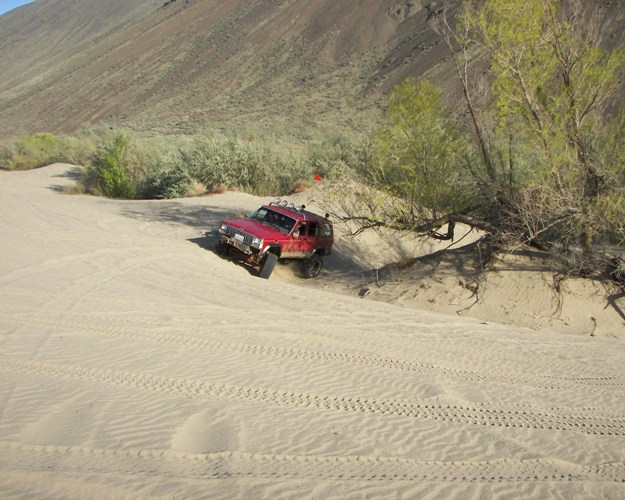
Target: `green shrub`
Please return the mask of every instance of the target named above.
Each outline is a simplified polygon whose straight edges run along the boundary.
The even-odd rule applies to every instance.
[[[80,132],[75,135],[66,135],[59,137],[59,144],[60,148],[57,160],[75,165],[84,166],[88,164],[90,157],[97,151],[97,145],[101,142],[101,138],[88,132]]]
[[[12,170],[24,170],[37,168],[58,162],[65,162],[77,165],[85,165],[96,149],[96,138],[83,134],[72,136],[56,136],[50,133],[38,133],[31,135],[21,135],[10,143],[6,143],[0,146],[0,168]]]
[[[192,144],[180,150],[180,161],[191,177],[205,185],[210,190],[220,185],[263,196],[267,195],[272,196],[290,193],[295,182],[302,179],[312,179],[314,175],[313,163],[300,153],[296,145],[285,146],[271,137],[254,136],[253,138],[236,136],[225,137],[220,135],[205,134],[195,138]]]
[[[190,193],[221,192],[226,189],[234,189],[262,196],[280,196],[304,189],[312,183],[315,173],[329,179],[342,178],[353,170],[360,160],[361,150],[345,137],[333,135],[306,144],[256,131],[248,131],[226,134],[208,131],[192,137],[174,138],[131,136],[129,132],[102,127],[98,129],[83,130],[73,135],[57,137],[51,134],[39,134],[21,137],[12,142],[0,147],[0,164],[12,168],[30,168],[60,161],[84,166],[81,179],[73,192],[83,192],[117,198],[165,199],[186,196]]]
[[[130,138],[122,133],[118,133],[113,137],[112,142],[99,149],[90,159],[90,173],[86,176],[88,189],[92,192],[99,193],[112,198],[120,198],[131,199],[135,197],[136,193],[136,189],[129,175],[125,162],[126,152],[130,142]]]
[[[152,176],[144,181],[144,187],[141,193],[141,197],[151,199],[166,199],[177,198],[185,196],[198,181],[191,176],[189,171],[185,169],[179,164],[171,168],[162,170],[153,174]]]
[[[0,169],[9,170],[11,165],[12,160],[15,154],[12,143],[2,143],[0,146]]]
[[[6,145],[2,148],[2,152],[0,158],[4,167],[11,170],[26,170],[43,166],[62,160],[62,149],[60,140],[52,134],[48,133],[39,133],[32,135],[23,135],[14,140],[11,145]]]
[[[338,134],[334,134],[316,141],[311,142],[308,147],[307,160],[315,173],[320,175],[325,178],[344,178],[348,173],[356,169],[361,160],[362,152],[362,146],[356,146],[347,138]]]

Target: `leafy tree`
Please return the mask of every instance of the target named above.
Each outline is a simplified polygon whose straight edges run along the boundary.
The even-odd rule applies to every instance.
[[[608,172],[613,168],[597,148],[608,146],[605,141],[610,125],[606,107],[617,90],[625,62],[623,50],[603,50],[600,45],[607,24],[598,12],[579,0],[560,2],[556,0],[490,0],[485,2],[467,2],[462,19],[467,37],[463,40],[464,46],[475,42],[486,50],[491,64],[493,108],[492,112],[498,127],[494,132],[497,137],[504,131],[513,131],[517,150],[513,156],[514,162],[523,163],[530,148],[535,151],[532,164],[527,166],[520,186],[520,195],[508,200],[507,213],[523,232],[524,239],[535,239],[536,233],[528,227],[527,218],[539,222],[538,228],[555,234],[567,245],[580,245],[589,257],[597,234],[597,208],[617,185],[607,183]],[[546,206],[548,199],[557,201]],[[536,200],[544,200],[536,207]]]
[[[466,186],[462,177],[463,154],[467,154],[467,145],[455,124],[450,118],[451,112],[442,104],[440,92],[425,79],[418,82],[408,79],[393,90],[388,101],[385,122],[374,138],[374,164],[370,175],[377,185],[406,200],[415,211],[426,208],[429,216],[437,218],[444,214],[461,210],[470,202],[466,198]]]
[[[136,194],[136,189],[130,177],[125,163],[127,151],[130,142],[130,138],[122,133],[117,133],[113,138],[111,143],[101,150],[95,153],[90,162],[97,187],[106,196],[113,198],[133,199]]]
[[[460,83],[464,105],[453,111],[443,107],[439,93],[426,82],[406,82],[395,88],[389,100],[385,120],[374,140],[374,158],[369,176],[373,186],[393,195],[394,201],[373,194],[373,190],[359,197],[370,201],[343,208],[361,227],[389,226],[430,234],[437,225],[461,221],[486,231],[496,241],[504,244],[531,243],[564,256],[581,271],[596,265],[594,247],[599,240],[624,240],[625,186],[623,133],[625,121],[606,111],[615,98],[625,66],[624,51],[603,49],[601,43],[608,23],[593,6],[578,0],[466,0],[457,16],[458,24],[452,28],[444,15],[437,20],[437,28],[447,41]],[[489,67],[488,82],[478,78],[485,64]]]

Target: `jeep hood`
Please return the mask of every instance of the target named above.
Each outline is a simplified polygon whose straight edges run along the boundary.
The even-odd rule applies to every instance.
[[[264,240],[279,239],[287,237],[288,235],[276,229],[251,219],[233,219],[223,221],[223,223],[246,232],[247,233],[260,238]]]

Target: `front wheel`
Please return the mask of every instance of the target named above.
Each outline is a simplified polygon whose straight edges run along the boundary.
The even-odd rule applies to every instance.
[[[266,279],[268,279],[272,273],[275,266],[278,260],[278,255],[271,253],[267,253],[259,273],[259,277]]]
[[[308,278],[307,279],[316,277],[320,272],[322,268],[322,260],[320,256],[314,253],[312,256],[306,259],[302,263],[302,271],[304,278]]]
[[[219,256],[226,257],[229,253],[229,247],[226,243],[222,242],[219,242],[215,244],[215,251]]]

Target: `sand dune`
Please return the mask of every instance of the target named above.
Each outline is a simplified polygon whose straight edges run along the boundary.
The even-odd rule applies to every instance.
[[[0,399],[0,497],[57,498],[373,498],[623,498],[625,494],[625,343],[616,338],[548,333],[482,319],[440,314],[337,293],[349,285],[331,277],[346,270],[350,256],[337,254],[316,284],[294,278],[289,267],[280,267],[270,280],[262,280],[210,251],[212,239],[202,236],[224,217],[255,208],[259,199],[238,193],[171,201],[119,201],[59,194],[59,187],[71,181],[71,166],[56,165],[30,172],[0,172]]]

